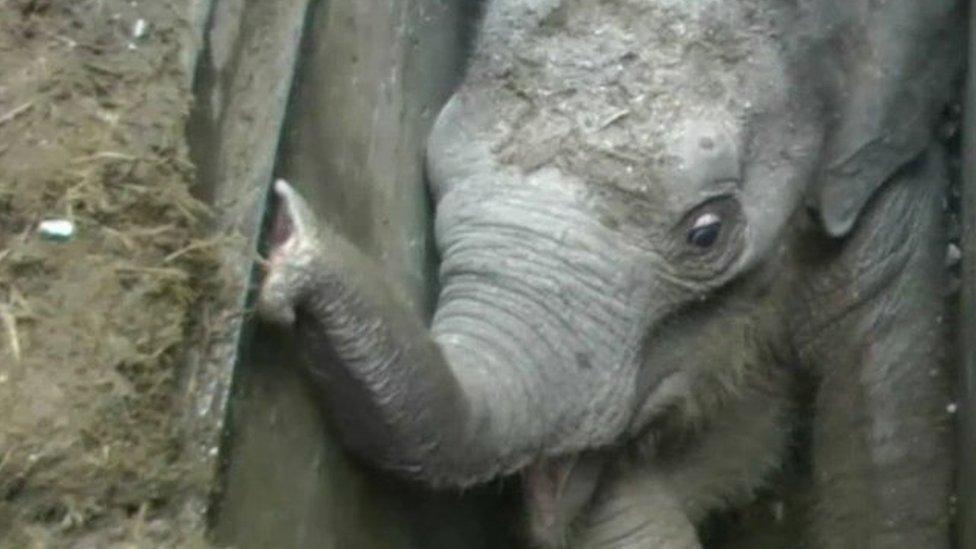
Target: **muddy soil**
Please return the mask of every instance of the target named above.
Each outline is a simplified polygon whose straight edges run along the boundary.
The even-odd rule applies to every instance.
[[[186,0],[0,0],[0,547],[185,547],[199,545],[199,516],[186,503],[206,486],[204,471],[183,460],[175,408],[178,369],[196,311],[207,294],[215,242],[204,237],[209,212],[192,197],[193,168],[187,159],[184,127],[190,106],[187,74],[180,60],[180,46],[189,34]],[[76,225],[75,235],[65,242],[46,238],[37,228],[46,219],[67,219]]]

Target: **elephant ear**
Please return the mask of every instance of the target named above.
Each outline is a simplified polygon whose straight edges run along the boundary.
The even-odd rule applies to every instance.
[[[827,77],[827,107],[833,115],[827,133],[819,184],[814,187],[813,205],[819,213],[824,228],[831,236],[840,237],[849,233],[861,212],[874,194],[893,174],[920,154],[932,140],[936,123],[952,91],[952,83],[962,62],[964,32],[961,2],[955,0],[827,0],[820,3],[816,23],[824,32],[818,66],[822,71],[818,78]]]

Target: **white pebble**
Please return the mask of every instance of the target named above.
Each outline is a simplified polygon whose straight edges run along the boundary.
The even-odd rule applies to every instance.
[[[49,240],[62,241],[70,240],[74,236],[75,230],[75,226],[72,221],[65,219],[49,219],[41,222],[38,227],[38,231],[42,237]]]
[[[946,412],[951,415],[955,414],[957,412],[958,408],[957,404],[955,403],[951,403],[946,406]]]
[[[960,248],[954,243],[949,243],[947,247],[946,256],[945,262],[947,267],[953,267],[959,264],[962,257],[962,253]]]
[[[143,38],[147,34],[148,28],[148,24],[145,19],[139,18],[134,24],[132,30],[132,37],[136,39]]]

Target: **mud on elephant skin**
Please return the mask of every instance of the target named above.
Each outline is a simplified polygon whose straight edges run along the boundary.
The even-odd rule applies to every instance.
[[[710,511],[747,502],[784,460],[797,414],[792,388],[799,374],[816,379],[812,440],[814,506],[804,544],[819,548],[947,548],[950,463],[946,384],[937,358],[941,352],[944,159],[934,132],[961,63],[962,20],[959,1],[741,0],[492,0],[486,4],[478,42],[466,78],[440,115],[429,140],[428,158],[442,290],[430,325],[415,316],[374,265],[335,231],[318,223],[303,200],[283,181],[276,186],[281,202],[259,306],[265,318],[295,327],[310,358],[308,370],[349,449],[380,466],[439,486],[466,486],[518,471],[522,474],[530,533],[538,546],[682,548],[700,546],[694,527]]]

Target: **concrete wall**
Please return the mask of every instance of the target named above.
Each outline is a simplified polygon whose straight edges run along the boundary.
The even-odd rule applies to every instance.
[[[971,5],[969,13],[969,60],[966,90],[963,97],[964,122],[961,212],[963,222],[961,244],[963,256],[962,273],[961,304],[959,314],[958,345],[960,376],[956,390],[959,403],[957,418],[957,490],[958,504],[956,522],[959,549],[968,549],[976,547],[976,340],[972,337],[976,330],[976,39],[976,5]]]

